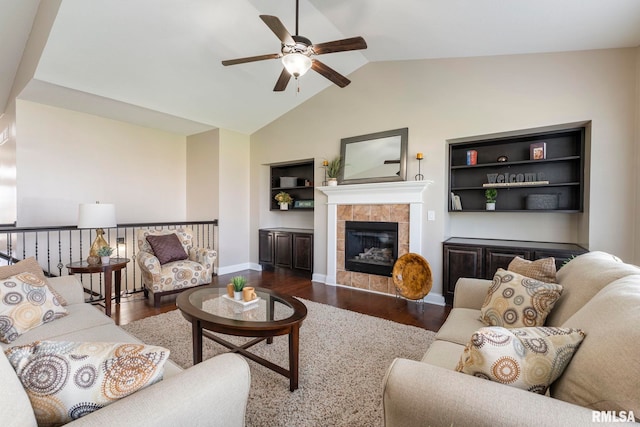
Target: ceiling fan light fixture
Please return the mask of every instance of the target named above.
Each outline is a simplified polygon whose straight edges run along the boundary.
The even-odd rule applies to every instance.
[[[294,53],[285,54],[282,58],[282,62],[287,71],[293,76],[297,78],[303,75],[311,68],[312,64],[310,57],[301,53],[292,52]]]

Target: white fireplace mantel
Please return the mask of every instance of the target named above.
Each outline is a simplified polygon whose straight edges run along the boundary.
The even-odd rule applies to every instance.
[[[409,251],[415,253],[422,253],[422,225],[424,221],[423,215],[424,191],[434,181],[395,181],[393,182],[359,184],[318,187],[327,197],[327,272],[325,284],[336,285],[337,263],[337,206],[347,204],[351,205],[358,204],[409,204]]]

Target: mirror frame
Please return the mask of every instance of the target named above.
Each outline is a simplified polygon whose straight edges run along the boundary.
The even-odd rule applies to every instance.
[[[354,184],[384,182],[399,181],[406,181],[407,150],[408,148],[408,128],[401,128],[392,130],[341,139],[341,156],[342,164],[338,179],[338,184]],[[351,161],[346,157],[347,147],[349,144],[366,142],[396,136],[400,137],[400,149],[399,153],[400,165],[400,169],[399,174],[375,177],[353,179],[345,178],[344,174],[345,166]]]

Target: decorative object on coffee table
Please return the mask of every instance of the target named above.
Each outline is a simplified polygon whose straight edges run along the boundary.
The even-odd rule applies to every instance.
[[[418,254],[414,253],[408,253],[397,259],[393,267],[392,276],[397,293],[406,298],[423,302],[423,298],[430,292],[433,284],[432,272],[429,264],[425,258]]]
[[[233,284],[234,290],[234,299],[238,300],[242,300],[243,293],[242,292],[247,280],[245,277],[241,276],[236,276],[231,279],[231,283]]]
[[[486,210],[495,210],[495,205],[497,197],[497,190],[494,188],[489,188],[485,191],[486,205]]]

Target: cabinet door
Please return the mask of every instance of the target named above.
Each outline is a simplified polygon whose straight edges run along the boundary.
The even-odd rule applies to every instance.
[[[293,234],[293,268],[309,271],[312,271],[313,265],[313,236],[309,234]]]
[[[460,246],[444,245],[443,249],[444,261],[443,269],[444,277],[444,288],[443,290],[446,302],[450,305],[453,301],[453,297],[457,280],[462,277],[479,278],[483,278],[483,248],[470,246],[468,247]]]
[[[273,233],[265,231],[259,231],[259,263],[264,264],[273,265],[274,261],[274,250]]]
[[[513,259],[514,257],[518,256],[524,259],[532,259],[532,252],[526,249],[518,248],[486,248],[485,278],[488,279],[493,279],[494,275],[498,268],[502,268],[506,270],[509,264]]]
[[[289,233],[285,233],[275,232],[274,235],[274,252],[275,264],[277,267],[292,268],[292,235]]]

